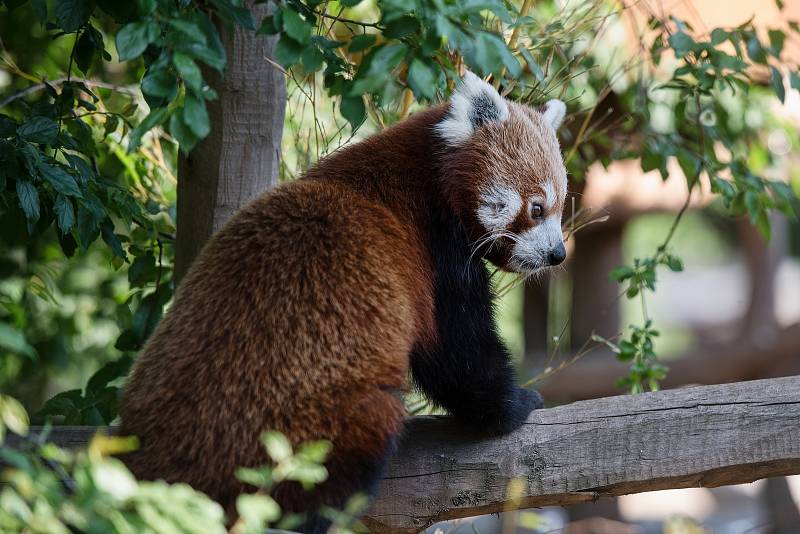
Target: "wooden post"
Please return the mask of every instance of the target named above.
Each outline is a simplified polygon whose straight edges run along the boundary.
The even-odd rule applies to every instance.
[[[392,461],[365,520],[372,532],[418,532],[437,521],[547,505],[569,505],[617,495],[672,488],[709,487],[749,482],[766,477],[800,474],[800,376],[713,386],[706,386],[584,401],[532,413],[524,427],[507,436],[490,438],[466,430],[448,417],[417,417],[410,421],[399,451]],[[49,439],[65,447],[85,444],[94,432],[105,429],[94,427],[55,427]],[[516,487],[512,498],[508,486]]]
[[[286,101],[286,87],[283,73],[267,60],[274,57],[276,37],[263,36],[237,26],[232,33],[221,24],[220,30],[228,58],[228,65],[222,78],[213,72],[204,72],[219,95],[218,99],[209,103],[208,109],[211,122],[211,134],[196,146],[188,157],[181,157],[179,161],[175,279],[178,283],[208,238],[227,221],[236,210],[260,193],[277,184],[281,142]],[[258,22],[266,15],[270,4],[265,3],[252,6],[253,18]]]

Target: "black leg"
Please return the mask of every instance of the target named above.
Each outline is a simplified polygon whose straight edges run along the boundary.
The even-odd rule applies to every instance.
[[[480,430],[495,434],[511,432],[522,424],[533,409],[542,407],[542,399],[536,391],[518,388],[509,353],[496,331],[492,301],[493,295],[486,267],[479,258],[472,257],[466,233],[456,220],[448,220],[435,224],[430,247],[434,265],[435,304],[438,339],[433,347],[417,347],[412,354],[411,364],[414,380],[424,393],[459,419]]]

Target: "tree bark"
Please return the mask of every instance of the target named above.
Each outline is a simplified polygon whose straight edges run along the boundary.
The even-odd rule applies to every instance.
[[[211,123],[211,134],[198,144],[188,156],[179,159],[176,254],[174,277],[177,284],[210,236],[226,222],[234,212],[260,193],[277,184],[282,133],[286,102],[285,76],[266,59],[274,57],[276,37],[263,36],[237,26],[233,31],[221,24],[219,28],[227,52],[228,64],[222,77],[213,72],[205,72],[206,78],[219,95],[218,99],[209,103],[208,109]],[[249,1],[254,18],[258,23],[268,12],[270,3],[254,5]]]

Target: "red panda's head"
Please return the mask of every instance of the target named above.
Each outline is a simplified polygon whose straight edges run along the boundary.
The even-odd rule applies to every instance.
[[[558,100],[550,100],[538,110],[503,99],[495,89],[468,71],[452,97],[445,116],[435,127],[446,148],[442,157],[442,178],[445,195],[467,229],[478,253],[504,269],[527,274],[544,267],[561,263],[566,256],[561,229],[561,220],[567,189],[567,177],[555,132],[565,115],[565,104]]]

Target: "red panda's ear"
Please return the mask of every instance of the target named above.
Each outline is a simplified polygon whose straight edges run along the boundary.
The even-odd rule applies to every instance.
[[[500,96],[496,89],[468,70],[451,98],[447,115],[441,122],[436,125],[436,130],[448,145],[460,145],[469,139],[477,128],[485,124],[503,122],[508,118],[509,114],[508,106],[504,99]]]
[[[538,110],[543,116],[547,123],[555,130],[557,130],[561,124],[565,116],[566,111],[566,107],[563,101],[556,99],[551,99],[538,109]]]

